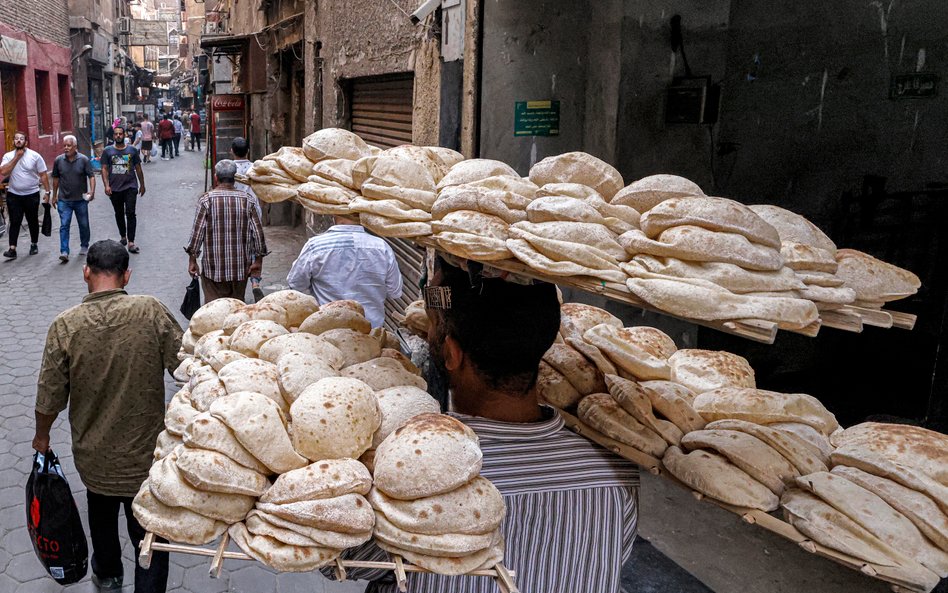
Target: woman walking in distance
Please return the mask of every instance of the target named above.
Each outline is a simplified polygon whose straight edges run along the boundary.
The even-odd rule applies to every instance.
[[[145,184],[138,150],[125,144],[125,130],[120,126],[115,129],[115,144],[106,148],[101,159],[104,191],[109,197],[115,212],[115,217],[122,245],[126,245],[129,253],[139,253],[139,248],[135,244],[137,222],[136,209],[137,198],[145,194]]]

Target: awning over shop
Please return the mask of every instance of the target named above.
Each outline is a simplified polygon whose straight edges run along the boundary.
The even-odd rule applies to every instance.
[[[215,49],[219,53],[237,53],[242,50],[253,36],[252,34],[236,35],[206,35],[201,37],[200,47],[203,49]]]

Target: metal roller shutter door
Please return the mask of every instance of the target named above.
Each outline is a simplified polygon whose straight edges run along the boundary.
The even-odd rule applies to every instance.
[[[351,129],[368,143],[383,148],[387,148],[412,143],[413,82],[414,78],[412,73],[379,77],[357,78],[351,81]]]

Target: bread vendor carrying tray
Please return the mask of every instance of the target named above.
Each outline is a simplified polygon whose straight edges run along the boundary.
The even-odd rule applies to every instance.
[[[242,552],[227,550],[230,539],[225,531],[217,547],[213,548],[172,543],[155,542],[155,533],[147,532],[142,542],[138,558],[139,565],[146,569],[150,567],[153,551],[170,552],[211,558],[209,574],[212,578],[220,578],[224,559],[254,561],[250,556]],[[393,571],[396,575],[397,585],[400,591],[407,591],[407,573],[414,572],[420,573],[431,572],[425,569],[405,563],[399,555],[390,555],[391,561],[387,562],[377,561],[357,561],[336,559],[334,565],[335,578],[339,581],[345,581],[347,577],[346,569],[379,569]],[[499,563],[492,568],[473,571],[462,576],[473,576],[490,577],[495,579],[501,593],[520,593],[513,578],[517,575]]]

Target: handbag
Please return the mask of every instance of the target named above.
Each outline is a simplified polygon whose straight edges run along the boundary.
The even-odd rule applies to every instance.
[[[51,207],[49,203],[43,203],[43,207],[44,211],[41,229],[42,234],[47,237],[51,236],[52,227],[51,212]]]
[[[200,286],[198,278],[194,277],[189,285],[186,289],[184,299],[180,307],[180,311],[186,319],[190,320],[193,315],[201,306]]]
[[[79,512],[70,488],[55,454],[49,449],[45,455],[37,452],[33,457],[33,468],[26,485],[26,512],[27,528],[35,553],[47,572],[58,584],[65,585],[77,582],[86,575],[88,564],[88,547]]]

